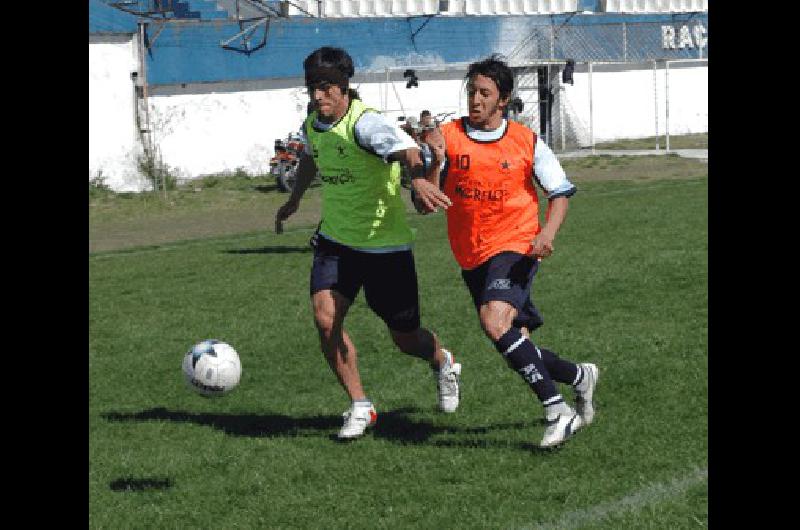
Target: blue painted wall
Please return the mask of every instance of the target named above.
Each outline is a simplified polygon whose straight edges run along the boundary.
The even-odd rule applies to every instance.
[[[133,15],[107,5],[100,0],[89,0],[89,34],[108,33],[136,33],[137,29],[137,17]]]
[[[152,46],[148,58],[148,75],[151,85],[302,76],[302,61],[312,50],[325,45],[338,46],[347,50],[354,59],[357,71],[369,67],[379,57],[398,60],[398,64],[420,64],[427,62],[459,63],[471,61],[497,52],[507,54],[538,27],[563,24],[569,16],[538,16],[434,17],[417,33],[413,42],[411,37],[428,19],[421,17],[412,18],[322,19],[302,17],[272,20],[266,35],[266,46],[249,54],[224,49],[219,45],[241,31],[238,25],[225,22],[193,25],[174,25],[162,31]],[[621,56],[621,38],[611,42],[605,37],[608,24],[618,24],[622,21],[659,23],[645,28],[628,27],[630,42],[634,42],[634,31],[649,31],[650,49],[632,48],[628,50],[630,60],[655,54],[663,58],[697,58],[697,50],[661,50],[660,24],[690,25],[701,23],[708,29],[707,15],[609,15],[573,15],[569,20],[569,26],[585,26],[583,35],[598,29],[594,47],[602,56],[577,57],[573,46],[556,41],[555,59],[610,60]],[[263,40],[265,27],[256,28],[251,42],[253,48]],[[707,47],[703,56],[709,56]]]
[[[540,31],[549,26],[560,28],[553,59],[584,61],[621,60],[621,38],[609,38],[609,31],[620,31],[622,22],[645,22],[650,26],[628,26],[628,43],[645,43],[639,46],[629,45],[627,59],[631,61],[656,57],[668,59],[697,58],[697,49],[661,50],[661,24],[671,24],[676,27],[702,25],[708,30],[707,13],[629,15],[604,13],[522,16],[493,16],[327,19],[304,17],[271,19],[269,26],[260,26],[253,32],[248,52],[239,39],[230,43],[242,51],[225,50],[221,45],[242,30],[238,23],[215,17],[214,1],[189,0],[177,3],[191,10],[186,13],[201,13],[203,18],[168,24],[159,32],[159,24],[150,21],[147,30],[149,49],[147,58],[148,82],[152,85],[270,79],[302,76],[302,61],[314,49],[326,45],[344,47],[353,57],[358,72],[378,63],[416,66],[435,63],[465,63],[496,53],[509,54],[528,36],[538,33],[540,58],[549,59],[549,32]],[[100,0],[90,0],[90,32],[124,31],[135,32],[137,17],[110,7]],[[580,2],[580,7],[596,8],[597,2]],[[580,38],[569,40],[572,27],[580,33]],[[582,50],[577,41],[593,43]],[[266,33],[266,46],[254,50],[264,39]],[[709,57],[707,46],[703,57]]]

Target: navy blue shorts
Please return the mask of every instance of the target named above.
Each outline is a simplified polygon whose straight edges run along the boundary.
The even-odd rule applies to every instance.
[[[470,270],[462,270],[462,276],[471,294],[475,307],[479,312],[480,306],[490,301],[505,301],[517,309],[518,313],[512,324],[516,327],[525,327],[531,331],[539,327],[544,323],[541,315],[531,300],[530,296],[534,277],[538,269],[539,261],[535,258],[514,252],[501,252],[474,269]]]
[[[417,277],[413,255],[411,250],[382,253],[361,252],[319,236],[315,233],[311,240],[314,253],[310,282],[310,292],[312,296],[319,291],[329,289],[334,290],[353,302],[362,286],[368,306],[382,319],[391,330],[402,332],[414,331],[420,327],[420,318]]]

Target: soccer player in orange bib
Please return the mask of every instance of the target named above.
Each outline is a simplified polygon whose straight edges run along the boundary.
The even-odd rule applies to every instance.
[[[423,139],[432,149],[434,162],[442,168],[439,176],[433,171],[432,182],[440,185],[453,204],[446,211],[449,241],[479,316],[482,329],[508,363],[528,384],[544,407],[547,426],[540,447],[558,446],[577,430],[593,422],[594,410],[592,399],[598,376],[597,366],[590,363],[575,364],[532,342],[528,334],[543,324],[542,318],[530,298],[532,284],[541,260],[552,254],[554,240],[567,212],[568,200],[576,191],[552,151],[531,129],[504,117],[513,87],[513,73],[504,62],[493,56],[470,65],[466,76],[469,114],[424,134]],[[554,380],[574,387],[576,404],[574,410],[557,390]],[[544,225],[539,223],[539,203],[534,181],[541,187],[549,202]],[[416,207],[423,213],[434,211],[419,203]]]

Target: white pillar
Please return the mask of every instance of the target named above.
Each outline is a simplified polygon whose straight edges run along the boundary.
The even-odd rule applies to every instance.
[[[589,77],[588,75],[589,85],[589,121],[590,139],[590,143],[592,151],[592,154],[595,154],[595,146],[593,130],[593,107],[592,84],[592,72],[593,70],[591,61],[588,64],[588,69]]]
[[[654,94],[655,116],[655,147],[658,152],[659,149],[659,141],[658,118],[658,102],[657,79],[657,62],[655,59],[653,62],[653,78]]]
[[[670,98],[669,87],[669,61],[665,61],[665,103],[666,117],[665,121],[666,135],[666,151],[669,152],[670,150],[669,123],[669,102]]]

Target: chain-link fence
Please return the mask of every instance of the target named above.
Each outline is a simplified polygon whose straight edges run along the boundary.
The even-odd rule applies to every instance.
[[[515,68],[515,90],[512,96],[512,117],[533,129],[554,151],[567,151],[585,148],[593,149],[599,143],[623,139],[650,138],[652,142],[642,148],[671,150],[670,136],[708,132],[707,60],[694,59],[640,63],[585,62],[572,65],[567,63],[532,64]],[[574,84],[565,83],[565,77],[573,77]],[[565,68],[574,70],[569,76],[564,75]]]
[[[598,141],[622,138],[654,137],[653,148],[670,148],[669,135],[708,131],[707,82],[707,68],[707,34],[704,17],[675,24],[667,23],[564,24],[538,27],[518,43],[506,57],[515,72],[516,111],[513,117],[534,129],[554,150],[562,151],[595,146]]]
[[[674,23],[654,22],[621,22],[600,24],[588,23],[537,26],[507,54],[510,64],[523,64],[535,61],[617,62],[632,63],[660,60],[701,59],[708,57],[707,17]]]

